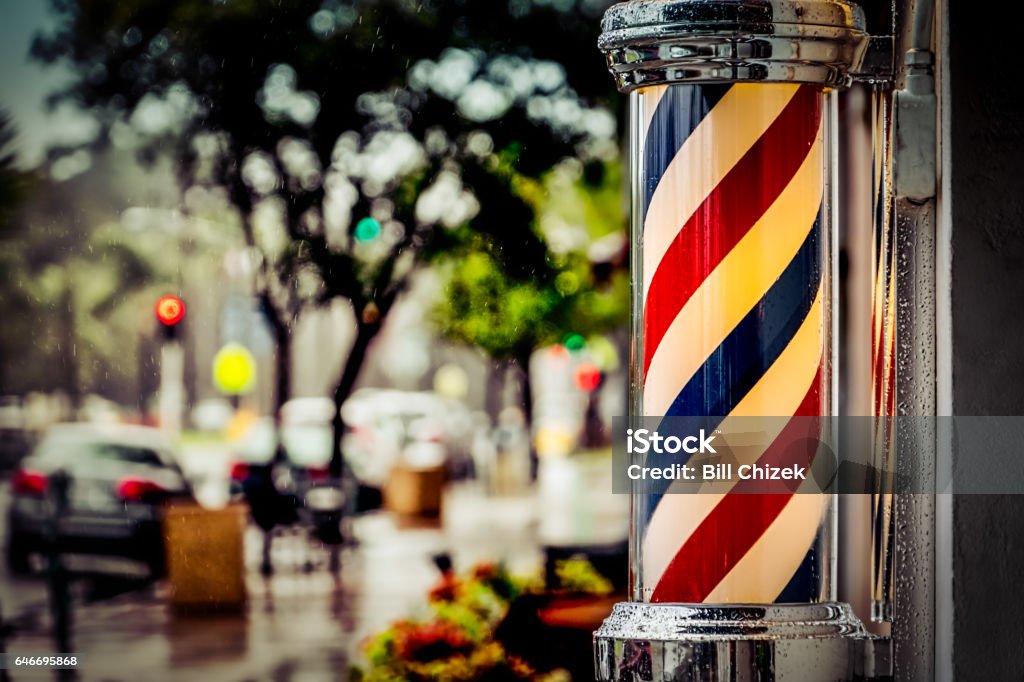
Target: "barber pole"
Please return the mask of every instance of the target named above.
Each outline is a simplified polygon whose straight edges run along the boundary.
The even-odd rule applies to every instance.
[[[642,330],[643,414],[653,416],[813,416],[828,414],[830,399],[827,320],[830,292],[823,282],[829,255],[823,199],[825,168],[823,149],[825,93],[814,85],[741,83],[733,85],[665,85],[636,92],[634,102],[646,125],[636,171],[644,199],[641,236],[643,289]],[[827,507],[818,495],[704,494],[649,496],[642,532],[642,599],[659,602],[734,602],[817,601],[823,593],[813,548]]]
[[[833,326],[833,232],[836,90],[844,86],[867,46],[860,9],[844,0],[636,0],[613,6],[605,15],[600,43],[620,90],[629,93],[634,301],[631,418],[655,417],[670,431],[693,434],[699,428],[730,433],[752,416],[770,431],[760,447],[747,448],[726,477],[712,466],[714,482],[699,489],[680,479],[660,480],[633,494],[631,550],[631,603],[620,603],[594,637],[598,680],[853,679],[855,643],[864,631],[847,605],[834,602],[833,496],[791,486],[766,488],[758,479],[773,471],[802,471],[813,463],[816,446],[797,462],[786,443],[817,443],[835,406]],[[677,466],[698,455],[647,456],[646,466]]]

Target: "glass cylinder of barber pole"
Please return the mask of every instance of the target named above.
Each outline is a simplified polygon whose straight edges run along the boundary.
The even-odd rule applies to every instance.
[[[873,135],[873,236],[872,271],[873,275],[871,368],[872,414],[875,418],[872,466],[875,476],[871,496],[872,543],[871,588],[872,619],[876,622],[892,622],[895,558],[894,487],[896,443],[897,299],[898,250],[892,193],[893,93],[888,84],[880,83],[875,86],[872,97]]]
[[[637,188],[634,242],[636,411],[647,417],[706,417],[705,430],[716,430],[735,417],[766,417],[765,423],[831,415],[834,401],[830,184],[834,93],[817,84],[736,82],[659,85],[633,91],[633,180]],[[696,494],[646,493],[634,506],[633,600],[655,602],[728,603],[822,602],[833,598],[831,498],[825,495],[735,491]],[[771,442],[749,462],[765,464]]]
[[[631,419],[701,418],[702,428],[714,430],[751,416],[779,431],[746,456],[751,464],[778,462],[774,439],[783,440],[790,425],[822,427],[835,408],[832,239],[835,180],[835,95],[862,56],[867,41],[859,8],[842,0],[642,0],[614,5],[605,15],[600,43],[620,90],[629,93],[632,215],[633,335]],[[620,604],[595,636],[597,676],[601,680],[738,679],[851,679],[859,673],[853,653],[863,631],[847,606],[834,602],[833,496],[790,489],[765,493],[738,479],[700,494],[673,494],[671,483],[632,496],[631,602]]]

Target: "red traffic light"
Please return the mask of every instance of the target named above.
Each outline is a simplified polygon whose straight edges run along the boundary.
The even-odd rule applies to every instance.
[[[169,294],[160,298],[157,302],[155,308],[155,313],[157,318],[160,323],[166,326],[172,326],[177,324],[184,318],[186,310],[184,302],[179,297]]]
[[[588,393],[594,391],[601,383],[603,376],[599,368],[591,362],[582,362],[575,368],[574,379],[576,384],[579,389]]]

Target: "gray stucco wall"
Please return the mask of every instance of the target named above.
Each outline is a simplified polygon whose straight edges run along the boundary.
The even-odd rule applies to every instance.
[[[952,237],[953,408],[957,415],[1024,415],[1024,99],[1018,69],[1021,39],[1002,28],[1022,25],[1024,10],[1019,2],[991,3],[950,2],[948,12],[951,137]],[[954,674],[957,680],[1024,680],[1024,495],[1020,496],[962,496],[953,499]]]

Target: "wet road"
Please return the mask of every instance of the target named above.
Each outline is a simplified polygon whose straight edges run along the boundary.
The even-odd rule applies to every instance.
[[[76,679],[91,682],[123,682],[177,680],[224,682],[312,682],[347,679],[349,667],[359,660],[359,642],[397,619],[423,613],[426,592],[439,579],[431,557],[445,551],[461,570],[481,561],[503,561],[517,574],[537,570],[542,563],[541,539],[583,538],[592,542],[623,533],[625,506],[610,493],[610,482],[566,469],[533,492],[519,497],[486,497],[474,484],[451,487],[446,491],[442,520],[410,522],[382,512],[363,516],[352,524],[357,546],[343,550],[339,575],[329,572],[327,551],[292,530],[274,539],[272,557],[276,572],[269,580],[258,574],[263,536],[251,527],[245,538],[245,580],[250,600],[241,614],[200,617],[176,616],[168,607],[168,588],[164,582],[140,588],[129,567],[85,562],[75,567],[88,573],[75,581],[73,648],[84,658]],[[15,631],[6,648],[12,654],[53,653],[44,579],[12,577],[0,566],[0,607]],[[197,485],[199,497],[209,503],[226,500],[230,457],[224,449],[208,445],[185,446],[181,466]],[[19,671],[14,680],[54,679],[51,673],[28,674]],[[6,483],[0,483],[0,513],[6,514],[9,495]],[[6,533],[6,517],[0,517],[0,543]],[[114,571],[114,577],[101,577],[95,570]],[[594,470],[606,476],[604,464]]]
[[[514,569],[524,571],[538,567],[541,557],[536,538],[535,498],[487,500],[469,488],[448,493],[443,523],[404,523],[383,512],[358,519],[353,527],[359,546],[342,552],[342,570],[336,578],[327,568],[327,553],[296,532],[276,537],[272,553],[276,574],[267,580],[258,574],[261,534],[253,527],[246,536],[246,580],[250,600],[243,614],[200,617],[175,616],[167,606],[167,587],[163,583],[85,603],[104,582],[93,579],[78,581],[74,614],[74,649],[84,657],[77,680],[103,682],[186,680],[228,682],[311,682],[346,679],[351,663],[358,660],[359,644],[367,635],[398,619],[423,610],[425,593],[438,579],[431,557],[438,552],[449,552],[459,567],[483,560],[507,560]],[[0,582],[0,598],[22,609],[7,650],[14,655],[53,652],[42,579],[16,580],[4,574]],[[52,674],[18,673],[14,680],[52,679]],[[111,593],[126,582],[116,579],[107,583]]]

